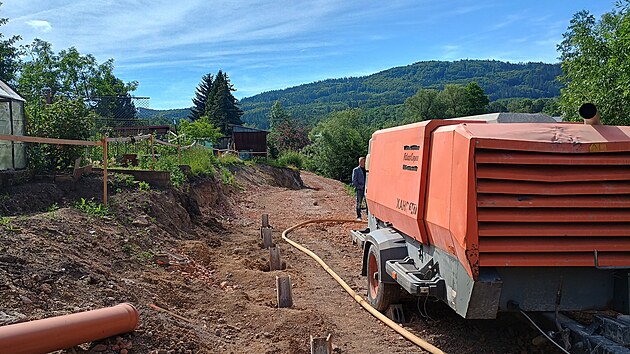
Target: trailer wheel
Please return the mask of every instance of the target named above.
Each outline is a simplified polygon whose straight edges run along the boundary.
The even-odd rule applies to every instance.
[[[389,305],[397,300],[400,292],[398,284],[385,283],[381,282],[380,265],[380,259],[378,250],[375,245],[371,245],[369,250],[367,264],[368,292],[368,300],[374,308],[381,312],[385,311],[389,306]]]

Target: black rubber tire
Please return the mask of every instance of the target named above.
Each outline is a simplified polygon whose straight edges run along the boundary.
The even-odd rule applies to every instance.
[[[367,294],[368,302],[377,310],[381,312],[386,311],[390,304],[394,303],[399,299],[400,293],[400,288],[398,284],[386,283],[381,282],[380,266],[381,262],[378,250],[375,245],[370,245],[367,261],[367,283],[368,289]]]

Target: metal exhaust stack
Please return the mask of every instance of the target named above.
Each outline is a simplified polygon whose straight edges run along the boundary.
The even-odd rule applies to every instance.
[[[105,338],[135,330],[138,325],[139,319],[138,311],[130,304],[124,303],[112,307],[55,317],[10,325],[0,327],[0,353],[25,354],[45,353],[68,348],[87,342]]]
[[[584,119],[584,123],[588,125],[601,125],[600,114],[595,105],[591,103],[585,103],[580,106],[579,111],[579,115]]]

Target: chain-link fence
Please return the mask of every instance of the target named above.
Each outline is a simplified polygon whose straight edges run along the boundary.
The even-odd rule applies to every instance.
[[[95,124],[96,130],[101,133],[107,133],[111,136],[124,136],[135,135],[143,132],[143,129],[150,125],[149,97],[123,96],[100,96],[90,98],[85,101],[90,110],[96,115]]]

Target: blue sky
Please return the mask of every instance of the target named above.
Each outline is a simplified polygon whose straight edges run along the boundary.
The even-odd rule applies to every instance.
[[[137,80],[141,84],[134,95],[151,97],[150,107],[160,109],[189,107],[196,87],[204,74],[222,69],[227,72],[237,90],[236,97],[241,98],[263,92],[331,78],[366,75],[396,66],[427,60],[490,59],[514,62],[540,61],[550,63],[557,62],[556,44],[560,42],[574,13],[585,8],[598,17],[614,8],[614,0],[527,0],[397,0],[377,1],[321,0],[268,1],[214,0],[1,0],[0,17],[8,17],[10,22],[0,29],[5,36],[20,34],[24,45],[36,37],[51,42],[55,51],[74,46],[83,54],[93,54],[100,62],[114,57],[116,75],[126,81]]]

